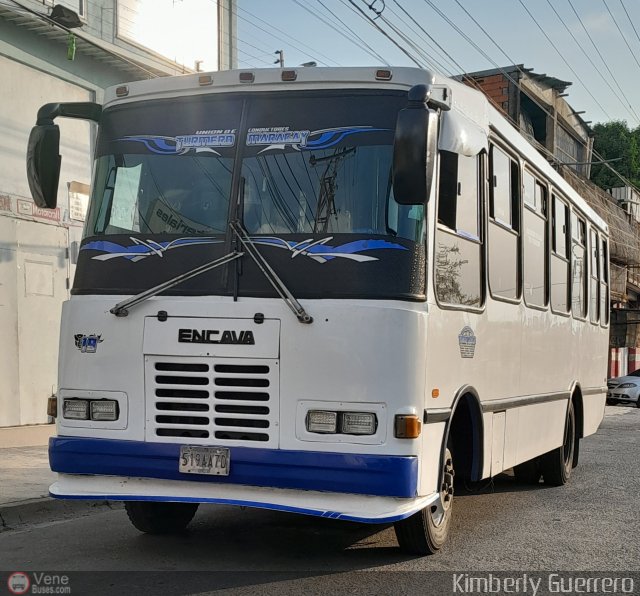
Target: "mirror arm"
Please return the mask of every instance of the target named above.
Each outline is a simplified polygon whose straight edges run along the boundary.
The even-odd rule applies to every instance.
[[[102,113],[102,105],[92,102],[68,102],[64,103],[51,103],[43,105],[38,111],[36,125],[52,125],[55,118],[59,117],[63,117],[88,120],[98,123]]]

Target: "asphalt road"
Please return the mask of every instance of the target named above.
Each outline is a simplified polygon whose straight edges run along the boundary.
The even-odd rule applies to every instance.
[[[98,571],[118,571],[122,574],[81,574],[71,579],[83,588],[72,593],[109,594],[186,594],[219,591],[242,594],[281,593],[415,593],[415,587],[424,587],[439,578],[451,585],[451,572],[619,571],[640,571],[640,408],[609,407],[599,432],[581,443],[581,462],[566,487],[555,488],[522,486],[505,473],[477,493],[456,496],[451,540],[437,556],[419,558],[405,556],[398,551],[392,527],[369,526],[282,513],[226,507],[202,506],[186,534],[172,537],[143,536],[130,525],[122,509],[85,515],[74,519],[47,521],[0,534],[0,570]],[[428,576],[424,571],[449,571],[439,576]],[[130,590],[121,589],[123,580]]]

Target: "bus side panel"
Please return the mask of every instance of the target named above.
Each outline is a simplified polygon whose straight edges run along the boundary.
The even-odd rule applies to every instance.
[[[422,445],[420,469],[419,496],[427,495],[438,491],[440,463],[440,459],[446,426],[446,422],[432,423],[424,424],[422,435]]]
[[[584,416],[583,435],[585,437],[595,433],[600,425],[602,421],[604,414],[606,398],[606,393],[602,393],[583,396],[583,412]]]
[[[552,402],[528,405],[519,408],[516,456],[514,464],[522,463],[562,445],[563,441],[568,400],[559,400]]]

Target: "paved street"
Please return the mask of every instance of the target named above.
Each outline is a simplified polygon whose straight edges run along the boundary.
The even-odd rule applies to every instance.
[[[0,533],[0,567],[6,570],[101,570],[216,571],[233,572],[233,582],[222,583],[244,593],[276,590],[283,593],[313,591],[323,585],[342,592],[361,585],[362,571],[398,572],[436,570],[478,571],[521,570],[584,570],[621,571],[640,570],[640,514],[637,496],[640,492],[640,409],[608,406],[605,420],[598,434],[582,442],[581,461],[569,485],[561,488],[524,487],[505,474],[480,492],[456,497],[452,540],[439,555],[425,558],[406,557],[398,552],[392,527],[381,528],[272,512],[225,507],[202,506],[187,534],[176,537],[141,536],[129,523],[122,508],[84,514],[72,519],[44,521]],[[206,593],[210,587],[196,574],[161,574],[165,594]],[[384,578],[403,578],[402,574],[387,573]]]

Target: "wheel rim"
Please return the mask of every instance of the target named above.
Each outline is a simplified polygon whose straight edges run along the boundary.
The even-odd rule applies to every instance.
[[[431,508],[431,514],[432,520],[435,526],[441,525],[445,519],[447,512],[451,509],[454,492],[454,478],[455,474],[451,452],[447,449],[445,455],[443,466],[442,482],[438,499]]]

